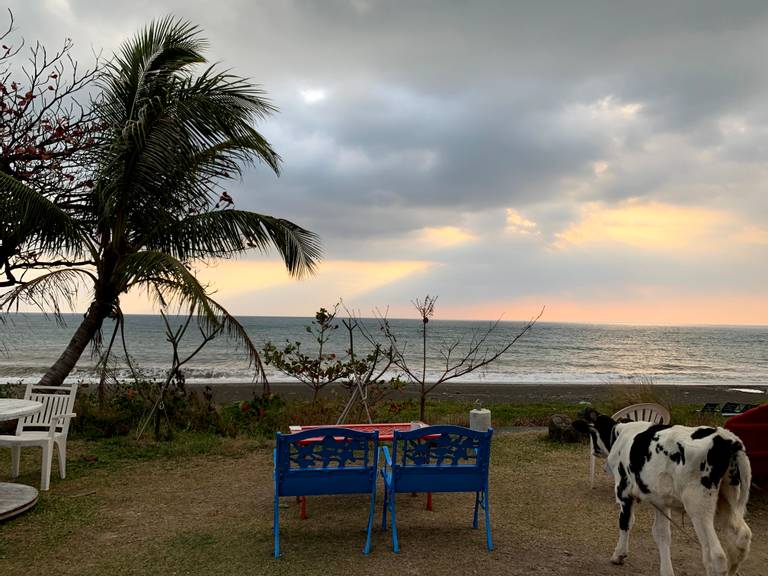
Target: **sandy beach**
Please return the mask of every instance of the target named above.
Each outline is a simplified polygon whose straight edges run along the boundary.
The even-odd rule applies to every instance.
[[[511,384],[489,383],[449,383],[437,388],[429,397],[433,399],[473,402],[478,399],[485,404],[506,402],[526,404],[553,401],[570,403],[606,401],[615,396],[622,390],[631,389],[631,385],[585,384]],[[654,389],[660,399],[671,405],[735,402],[750,403],[760,403],[766,400],[766,394],[751,393],[735,390],[739,385],[676,385],[654,384]],[[215,401],[224,403],[251,398],[255,392],[259,393],[261,388],[251,384],[217,383],[212,385]],[[311,399],[311,390],[301,383],[271,383],[272,391],[287,399]],[[331,385],[321,393],[327,396],[346,394],[345,390],[340,386]],[[418,396],[414,386],[397,393],[404,398]],[[201,391],[206,384],[188,384],[188,389]]]

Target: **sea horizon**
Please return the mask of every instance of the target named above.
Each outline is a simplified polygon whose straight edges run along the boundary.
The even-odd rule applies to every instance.
[[[612,326],[635,327],[679,327],[684,328],[688,327],[759,328],[768,328],[768,324],[710,323],[644,323],[615,321],[611,322],[596,322],[556,320],[540,320],[536,320],[536,324],[553,324],[587,326]],[[231,314],[236,318],[278,318],[306,319],[311,320],[314,316],[296,315],[288,315]],[[498,321],[487,319],[453,318],[442,318],[432,318],[429,322],[441,322],[446,321],[451,322],[492,323]],[[529,321],[533,318],[525,319],[521,318],[511,319],[502,317],[497,320],[501,322],[524,323]],[[160,313],[127,313],[123,316],[141,316],[162,318]],[[416,317],[401,317],[391,316],[387,320],[418,321]],[[44,316],[52,316],[54,313],[28,312],[22,312],[18,314],[24,314]],[[61,315],[76,316],[82,316],[84,313],[68,312]],[[376,320],[375,316],[359,316],[358,318],[365,320]],[[176,314],[169,317],[182,317],[186,315]],[[347,316],[339,315],[340,319]]]

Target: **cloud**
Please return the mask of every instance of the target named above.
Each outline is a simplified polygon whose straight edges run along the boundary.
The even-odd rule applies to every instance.
[[[424,228],[420,235],[422,241],[428,244],[430,248],[434,247],[439,248],[447,248],[462,245],[476,240],[476,236],[466,230],[453,226],[443,226],[441,227],[432,227]]]
[[[637,248],[666,251],[697,248],[702,249],[709,249],[715,235],[723,225],[724,216],[718,212],[707,209],[675,206],[653,202],[646,203],[631,200],[614,207],[610,207],[597,203],[589,203],[582,208],[580,220],[556,236],[555,247],[565,249],[569,246],[580,246],[597,243],[618,243]],[[707,241],[707,246],[702,246],[701,241]]]
[[[289,310],[285,294],[305,302],[355,293],[364,305],[409,301],[419,293],[439,293],[455,315],[480,313],[484,302],[589,302],[594,293],[607,302],[613,293],[650,307],[652,303],[630,288],[662,277],[666,292],[657,302],[672,302],[686,292],[702,306],[715,302],[729,290],[751,306],[765,293],[768,198],[764,189],[768,151],[768,81],[761,56],[767,48],[768,2],[723,3],[713,0],[652,1],[640,3],[487,1],[479,8],[462,2],[371,0],[225,2],[220,9],[202,1],[161,0],[114,3],[92,0],[11,1],[18,28],[28,40],[40,39],[53,46],[72,36],[83,64],[90,60],[92,47],[109,52],[147,20],[172,13],[199,23],[210,42],[210,59],[259,82],[282,112],[257,126],[285,159],[280,179],[261,166],[246,169],[242,181],[229,187],[238,207],[285,217],[321,234],[328,259],[317,282],[294,283],[278,273],[280,265],[223,264],[211,278],[221,283],[219,292],[244,311],[263,311],[262,298],[282,303],[274,309]],[[632,310],[617,303],[612,309],[618,321]]]
[[[734,239],[740,243],[764,246],[768,246],[768,228],[755,225],[746,225],[734,235]]]
[[[305,89],[300,91],[301,96],[306,103],[311,105],[316,103],[321,102],[327,98],[327,92],[322,89],[316,88],[314,89]]]
[[[746,223],[730,212],[705,208],[629,200],[612,207],[597,203],[590,203],[583,206],[579,220],[555,236],[554,247],[564,250],[576,246],[607,244],[622,244],[636,249],[667,252],[685,251],[710,254],[730,250],[750,244],[763,245],[768,244],[768,229]]]
[[[72,9],[69,0],[45,0],[44,4],[46,9],[47,10],[58,18],[62,19],[70,23],[72,19]]]
[[[513,234],[527,235],[539,233],[536,223],[524,217],[517,211],[511,208],[506,208],[506,232]]]

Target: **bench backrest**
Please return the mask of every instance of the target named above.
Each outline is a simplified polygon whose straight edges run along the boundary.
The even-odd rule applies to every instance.
[[[356,493],[369,493],[375,486],[378,463],[378,431],[365,432],[342,428],[329,427],[313,429],[286,435],[277,432],[274,455],[275,473],[275,489],[278,496],[289,496]]]
[[[489,428],[487,432],[478,432],[464,427],[447,425],[438,425],[405,432],[394,431],[392,459],[393,486],[396,492],[456,492],[477,491],[487,488],[490,459],[490,447],[493,430]]]

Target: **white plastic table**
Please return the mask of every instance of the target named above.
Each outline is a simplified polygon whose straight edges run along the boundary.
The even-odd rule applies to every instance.
[[[40,402],[24,399],[6,398],[0,398],[0,421],[5,420],[13,420],[33,414],[41,410],[44,405]]]
[[[0,483],[0,520],[4,520],[17,515],[31,508],[38,502],[38,491],[33,487],[16,483]],[[43,403],[34,401],[22,399],[0,399],[0,421],[16,419],[34,414],[42,409]]]

